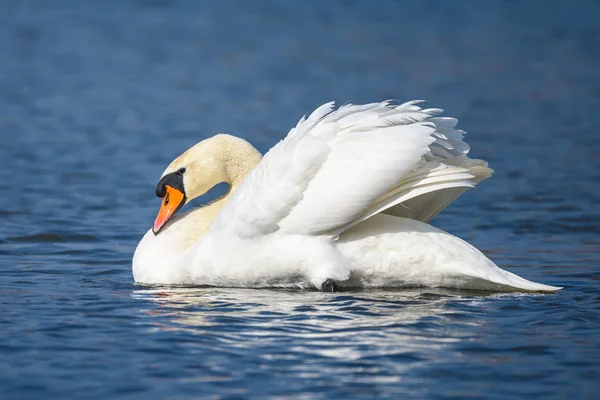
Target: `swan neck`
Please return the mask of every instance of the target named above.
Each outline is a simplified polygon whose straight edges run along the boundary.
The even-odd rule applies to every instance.
[[[230,189],[226,197],[232,196],[244,180],[260,161],[263,156],[251,144],[244,140],[230,135],[222,135],[225,137],[221,144],[221,149],[222,161],[226,179],[224,181],[230,185]]]

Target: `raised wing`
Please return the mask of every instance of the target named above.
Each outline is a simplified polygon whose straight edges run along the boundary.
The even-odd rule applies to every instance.
[[[464,192],[492,175],[493,171],[485,160],[473,159],[468,157],[470,146],[462,140],[466,132],[456,129],[457,119],[448,117],[432,117],[428,121],[435,124],[436,129],[433,135],[435,141],[429,147],[429,151],[401,181],[374,202],[364,214],[347,225],[339,228],[335,233],[339,233],[363,221],[380,212],[386,214],[428,222]],[[429,114],[442,111],[429,109]]]
[[[449,135],[442,133],[453,120],[436,117],[442,111],[438,109],[421,109],[415,101],[397,105],[387,102],[362,105],[345,105],[334,111],[332,102],[321,106],[308,117],[301,119],[284,140],[271,149],[243,183],[227,205],[221,211],[212,226],[219,231],[244,237],[253,237],[278,231],[301,234],[325,234],[334,235],[375,213],[401,205],[403,195],[406,201],[413,197],[405,195],[420,186],[422,194],[429,192],[424,187],[440,189],[473,186],[473,175],[466,169],[459,166],[451,174],[458,174],[445,182],[435,180],[444,175],[427,163],[443,164],[443,160],[464,156],[469,148],[456,133]],[[433,173],[435,179],[426,180]]]

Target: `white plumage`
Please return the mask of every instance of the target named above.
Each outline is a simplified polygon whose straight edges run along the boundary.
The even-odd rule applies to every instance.
[[[463,140],[464,132],[456,129],[457,119],[440,117],[441,109],[422,109],[415,100],[398,106],[388,101],[365,105],[345,105],[334,111],[333,102],[321,106],[291,129],[287,137],[271,149],[257,165],[244,165],[245,141],[228,135],[218,135],[195,146],[171,164],[165,174],[208,157],[221,163],[233,191],[206,210],[201,209],[176,219],[159,235],[146,234],[136,252],[133,265],[135,280],[146,282],[206,284],[224,286],[318,286],[327,278],[339,280],[342,286],[391,286],[416,285],[462,287],[501,290],[554,290],[558,288],[534,283],[502,270],[469,244],[426,224],[455,198],[492,174],[485,161],[468,158],[469,146]],[[173,243],[199,216],[209,221],[206,231],[184,240],[191,244],[182,251],[180,243]],[[197,176],[208,169],[203,161],[204,169],[197,169],[193,181],[213,184],[211,176]],[[186,193],[190,199],[202,194],[186,184]]]

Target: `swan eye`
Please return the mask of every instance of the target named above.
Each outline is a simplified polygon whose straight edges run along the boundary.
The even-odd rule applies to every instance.
[[[186,168],[181,168],[176,172],[180,175],[181,175],[186,172]]]
[[[168,205],[169,201],[169,192],[167,192],[167,193],[164,200],[164,204],[165,206]]]

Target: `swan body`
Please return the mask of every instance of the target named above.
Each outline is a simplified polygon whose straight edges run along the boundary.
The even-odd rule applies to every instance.
[[[426,223],[454,199],[492,174],[485,161],[468,158],[469,148],[453,118],[440,117],[440,109],[423,109],[414,101],[398,105],[386,102],[363,105],[345,105],[333,111],[333,103],[325,104],[300,121],[287,136],[263,157],[248,142],[230,135],[216,135],[192,147],[168,166],[157,186],[157,195],[162,198],[161,209],[153,228],[147,232],[137,247],[133,260],[134,280],[143,283],[213,285],[235,287],[320,287],[325,280],[333,280],[343,287],[392,287],[423,286],[508,291],[553,291],[559,288],[529,281],[501,269],[471,245]],[[184,213],[176,214],[180,207],[221,182],[230,183],[230,191],[215,203]]]

